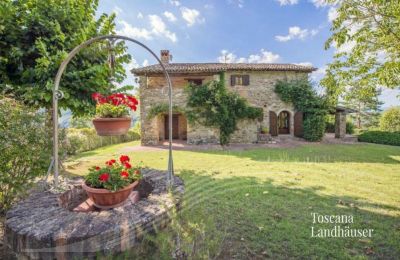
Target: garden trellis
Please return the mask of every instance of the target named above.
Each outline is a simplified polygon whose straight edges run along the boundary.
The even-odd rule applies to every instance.
[[[54,176],[54,186],[58,186],[59,167],[60,163],[59,161],[58,136],[58,100],[64,98],[63,92],[59,88],[59,86],[62,75],[71,59],[82,49],[95,42],[98,42],[104,40],[109,40],[112,45],[118,40],[124,40],[132,42],[140,46],[150,53],[158,62],[163,69],[163,73],[168,85],[169,111],[168,110],[169,118],[169,153],[168,164],[167,183],[167,187],[171,188],[173,184],[173,178],[174,172],[173,168],[172,147],[172,115],[173,111],[172,98],[172,84],[168,73],[164,65],[155,53],[148,47],[144,44],[134,39],[125,36],[115,35],[104,35],[92,38],[79,45],[72,50],[61,64],[56,75],[53,90],[53,97],[52,101],[53,105],[53,154],[52,161],[49,168],[49,173],[53,168]]]

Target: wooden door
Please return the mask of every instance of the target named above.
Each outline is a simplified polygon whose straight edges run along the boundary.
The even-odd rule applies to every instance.
[[[303,124],[303,113],[299,111],[297,111],[294,116],[294,135],[297,137],[303,137],[304,133]]]
[[[179,139],[179,115],[173,115],[172,120],[172,139]],[[169,116],[167,115],[166,114],[164,119],[165,131],[165,139],[168,140],[169,138]]]
[[[277,116],[275,112],[271,111],[269,112],[269,116],[270,132],[271,136],[276,136],[278,135],[277,126]]]

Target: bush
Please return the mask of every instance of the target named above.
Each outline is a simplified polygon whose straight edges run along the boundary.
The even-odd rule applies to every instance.
[[[66,137],[62,145],[62,151],[68,155],[73,155],[81,152],[88,151],[104,146],[126,142],[140,140],[140,127],[135,126],[139,124],[138,122],[134,127],[130,129],[126,135],[118,136],[114,136],[102,137],[97,135],[95,129],[91,128],[82,128],[78,129],[74,128],[69,128],[65,129],[66,133]]]
[[[358,136],[358,140],[361,142],[375,143],[380,144],[384,144],[391,145],[400,146],[400,132],[393,132],[373,131],[369,131],[363,133]]]
[[[35,178],[45,174],[51,159],[51,138],[49,138],[49,132],[45,126],[45,115],[34,110],[12,99],[6,98],[0,98],[0,145],[1,149],[0,158],[0,211],[8,209],[15,200],[24,193],[33,182]]]
[[[382,116],[380,120],[380,128],[382,131],[395,132],[399,132],[400,130],[400,107],[394,107],[385,111]]]
[[[332,122],[332,120],[327,120],[325,123],[325,132],[328,133],[335,133],[335,122]],[[353,123],[348,121],[346,123],[346,133],[349,134],[354,134],[355,130],[355,127]]]
[[[323,115],[320,115],[314,114],[311,116],[306,116],[303,122],[304,126],[304,139],[312,142],[319,141],[323,138],[325,131],[325,119]]]
[[[346,133],[349,134],[354,134],[355,130],[355,125],[351,122],[347,121],[349,122],[346,122]]]

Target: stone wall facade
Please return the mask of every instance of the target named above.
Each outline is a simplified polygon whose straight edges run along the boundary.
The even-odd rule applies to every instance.
[[[231,143],[252,143],[257,141],[257,137],[260,127],[269,127],[269,111],[274,111],[278,116],[281,111],[288,111],[290,115],[290,134],[293,135],[294,108],[292,104],[283,102],[274,91],[275,83],[279,80],[289,80],[305,78],[309,75],[305,72],[283,71],[265,71],[261,72],[247,71],[234,71],[225,73],[226,85],[226,89],[236,92],[241,96],[247,99],[250,105],[262,108],[264,113],[264,117],[262,121],[254,120],[244,120],[238,123],[238,129],[231,137]],[[142,145],[151,145],[158,144],[164,135],[164,120],[161,115],[159,118],[148,119],[147,115],[152,106],[163,103],[168,103],[168,88],[163,75],[158,75],[154,76],[140,76],[140,109],[141,123]],[[215,74],[187,74],[183,75],[172,75],[171,78],[173,86],[173,104],[180,107],[185,107],[187,98],[184,88],[188,83],[188,79],[202,79],[203,83],[215,79],[219,79],[219,75]],[[209,143],[217,143],[219,138],[219,130],[199,125],[192,125],[187,121],[186,134],[187,142],[192,144]],[[230,79],[231,75],[249,75],[250,81],[249,86],[231,86]],[[182,127],[186,120],[183,115],[179,115],[179,122]]]

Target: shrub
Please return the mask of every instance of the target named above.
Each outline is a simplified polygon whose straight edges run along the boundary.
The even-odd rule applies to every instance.
[[[383,131],[395,132],[399,132],[400,130],[400,107],[392,107],[384,112],[380,120],[380,129]]]
[[[69,128],[65,129],[66,133],[66,137],[62,145],[62,151],[68,155],[73,155],[81,152],[88,151],[101,147],[114,144],[132,141],[140,140],[140,125],[138,122],[134,127],[130,129],[126,135],[118,136],[114,136],[102,137],[97,135],[95,129],[91,128],[83,128],[79,129],[73,128]]]
[[[393,132],[373,131],[369,131],[363,133],[358,136],[358,140],[361,142],[365,142],[381,144],[400,146],[400,132]]]
[[[325,117],[326,116],[322,115],[313,114],[312,116],[308,116],[304,118],[303,124],[304,130],[304,139],[312,142],[319,141],[323,138],[325,131]]]
[[[51,159],[51,138],[49,138],[49,132],[45,126],[45,115],[34,110],[12,99],[6,98],[0,98],[0,145],[1,149],[0,158],[0,211],[8,209],[15,200],[25,192],[37,177],[45,174]]]
[[[346,124],[346,133],[349,134],[354,134],[355,130],[355,125],[351,122],[347,121]]]

